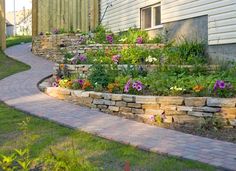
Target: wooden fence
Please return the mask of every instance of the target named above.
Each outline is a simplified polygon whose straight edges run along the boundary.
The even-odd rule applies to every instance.
[[[6,27],[5,20],[5,0],[0,0],[0,50],[2,49],[3,51],[6,47],[6,42],[5,27]]]
[[[65,29],[65,31],[74,30],[81,29],[79,30],[86,31],[92,30],[98,25],[99,19],[99,0],[33,0],[33,35],[37,35],[41,32],[47,32],[51,31],[56,28]]]

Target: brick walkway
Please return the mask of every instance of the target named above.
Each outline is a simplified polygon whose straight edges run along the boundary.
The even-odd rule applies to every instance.
[[[215,140],[204,138],[166,129],[156,127],[144,124],[95,111],[52,98],[40,92],[36,86],[39,81],[52,73],[53,63],[32,55],[30,51],[30,45],[26,44],[13,47],[6,50],[6,53],[10,56],[32,66],[31,70],[13,75],[0,81],[0,100],[11,106],[34,115],[48,119],[70,127],[82,130],[105,138],[146,149],[155,152],[168,154],[206,163],[231,170],[236,170],[236,144]]]

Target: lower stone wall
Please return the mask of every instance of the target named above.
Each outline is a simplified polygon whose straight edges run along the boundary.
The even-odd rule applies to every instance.
[[[153,96],[144,96],[121,94],[102,93],[90,91],[72,90],[61,88],[49,87],[44,82],[39,85],[40,89],[50,96],[60,99],[69,101],[79,105],[85,106],[90,108],[99,110],[103,112],[128,118],[148,123],[152,123],[150,119],[154,116],[160,116],[165,123],[192,124],[199,124],[206,117],[216,117],[220,118],[225,125],[236,126],[236,98],[228,99],[215,98],[207,97],[175,97]]]
[[[81,53],[85,53],[88,51],[96,51],[100,49],[106,49],[110,50],[114,48],[121,50],[129,47],[131,45],[129,44],[91,44],[83,45],[79,44],[80,36],[81,35],[66,35],[60,34],[62,35],[49,35],[35,36],[33,40],[32,51],[35,55],[44,57],[47,59],[57,62],[61,63],[62,62],[64,57],[63,52],[70,52],[77,53],[77,52]],[[135,46],[137,46],[149,49],[154,49],[161,48],[165,45],[159,44],[161,45],[155,44],[135,44]]]

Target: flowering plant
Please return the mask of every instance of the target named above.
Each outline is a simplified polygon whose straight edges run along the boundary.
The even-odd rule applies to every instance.
[[[204,90],[205,88],[205,87],[201,85],[197,85],[193,87],[193,91],[196,93],[198,93]]]
[[[142,44],[143,42],[143,38],[139,36],[136,41],[138,45],[139,44]]]
[[[234,95],[235,91],[231,83],[223,81],[224,80],[217,80],[214,85],[213,89],[213,93],[214,92],[216,96],[223,97],[232,97]]]
[[[186,92],[186,89],[179,87],[175,86],[170,88],[172,96],[173,95],[181,95],[185,90]]]
[[[109,93],[113,93],[115,90],[119,90],[120,87],[118,83],[116,82],[114,83],[112,83],[108,84],[107,88],[108,88]]]
[[[113,35],[111,34],[106,36],[106,39],[110,45],[111,44],[113,43]]]
[[[145,62],[150,63],[154,63],[158,60],[157,59],[149,55],[146,59]]]
[[[117,54],[119,55],[116,55],[112,56],[112,61],[116,64],[118,64],[121,57],[121,55]]]
[[[79,63],[83,63],[87,61],[87,57],[85,55],[78,53],[80,54],[76,54],[73,58],[70,59],[71,63],[71,64],[76,65],[79,61]]]
[[[91,81],[85,80],[82,87],[82,90],[88,90],[92,88],[92,86],[90,82]]]
[[[124,90],[125,93],[130,93],[128,92],[133,91],[134,93],[137,92],[135,93],[140,92],[144,89],[144,86],[141,81],[132,81],[131,79],[129,80],[128,81],[125,85]]]

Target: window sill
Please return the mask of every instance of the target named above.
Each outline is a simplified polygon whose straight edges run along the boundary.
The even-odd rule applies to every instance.
[[[163,28],[163,25],[161,25],[154,27],[145,29],[143,30],[149,31],[157,29],[159,29]]]

